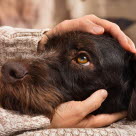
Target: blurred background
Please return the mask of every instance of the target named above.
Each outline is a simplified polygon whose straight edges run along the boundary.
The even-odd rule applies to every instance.
[[[16,27],[35,28],[41,28],[52,27],[62,21],[66,19],[68,19],[80,17],[87,14],[94,14],[100,17],[107,18],[125,18],[135,20],[136,18],[136,0],[0,0],[0,25],[7,25]]]
[[[62,21],[66,19],[78,18],[79,17],[89,14],[94,14],[100,17],[108,19],[120,25],[122,29],[128,33],[129,30],[129,34],[135,28],[136,31],[135,23],[136,17],[136,0],[0,0],[0,26],[6,25],[7,26],[17,27],[28,28],[50,28]],[[135,37],[135,34],[131,35]]]

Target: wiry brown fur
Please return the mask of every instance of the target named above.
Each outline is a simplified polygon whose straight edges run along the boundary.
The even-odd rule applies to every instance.
[[[48,86],[48,88],[43,88],[43,87],[38,85],[37,83],[36,87],[33,82],[37,82],[35,81],[39,79],[36,79],[36,77],[34,81],[30,75],[26,77],[25,76],[23,80],[18,81],[14,83],[6,83],[2,80],[0,80],[0,91],[1,105],[5,105],[4,108],[9,108],[7,109],[12,110],[19,111],[20,113],[32,115],[43,114],[50,118],[51,118],[54,113],[54,110],[56,106],[62,102],[62,96],[55,90],[53,86]],[[34,71],[32,71],[36,74],[39,74]],[[37,67],[40,67],[40,65],[37,65]],[[41,82],[44,82],[44,78],[43,81]],[[28,63],[27,60],[26,62]],[[46,83],[46,80],[45,81]]]
[[[0,105],[4,108],[17,111],[21,113],[28,114],[43,114],[50,118],[53,116],[56,107],[60,104],[67,101],[74,100],[84,100],[94,92],[99,89],[106,89],[108,92],[108,96],[101,106],[94,114],[119,112],[121,111],[128,110],[128,117],[131,121],[136,119],[136,110],[135,103],[136,92],[135,85],[135,59],[134,54],[128,52],[123,49],[116,40],[109,35],[106,34],[98,36],[80,32],[70,32],[60,36],[56,36],[49,40],[45,46],[45,50],[44,50],[39,54],[26,58],[23,55],[22,59],[9,60],[2,68],[2,76],[0,80]],[[89,64],[87,65],[78,64],[77,59],[81,54],[87,56]]]

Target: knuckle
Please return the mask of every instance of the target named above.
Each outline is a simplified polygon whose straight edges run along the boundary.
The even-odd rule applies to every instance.
[[[94,104],[93,106],[93,110],[94,110],[98,109],[101,105],[101,103],[97,103],[99,104]]]
[[[60,23],[55,27],[57,31],[60,29],[64,29],[66,25],[68,25],[70,20],[64,20],[64,21]]]
[[[116,23],[112,23],[112,24],[116,29],[120,29],[120,28]]]
[[[90,17],[96,18],[96,15],[92,14],[91,13]]]
[[[76,108],[76,102],[73,100],[69,102],[73,107],[75,106]]]
[[[70,20],[65,20],[61,23],[63,24],[67,24]]]
[[[97,16],[93,14],[89,14],[91,15],[85,15],[84,18],[95,19],[97,18]]]

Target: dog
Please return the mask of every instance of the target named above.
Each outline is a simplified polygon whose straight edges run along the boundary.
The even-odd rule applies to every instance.
[[[48,117],[48,118],[52,118],[56,107],[61,103],[73,100],[80,101],[84,100],[97,90],[100,89],[106,89],[108,92],[108,96],[99,109],[92,114],[109,113],[120,112],[125,110],[128,111],[128,120],[136,120],[136,93],[135,76],[136,72],[135,68],[136,64],[136,58],[134,54],[127,51],[122,48],[118,41],[108,34],[98,35],[93,35],[86,32],[76,32],[70,32],[60,35],[55,36],[49,39],[47,43],[43,46],[44,48],[37,54],[33,55],[28,58],[24,56],[7,61],[1,68],[0,85],[0,106],[6,109],[17,111],[23,114],[36,115],[44,115]]]

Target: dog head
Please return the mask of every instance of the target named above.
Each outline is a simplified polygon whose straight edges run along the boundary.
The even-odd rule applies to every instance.
[[[130,113],[130,118],[133,119],[136,112],[134,105],[134,101],[136,96],[134,87],[134,67],[135,63],[134,59],[134,55],[122,49],[118,42],[110,36],[106,34],[100,36],[92,35],[87,33],[79,32],[70,32],[59,36],[55,36],[48,41],[45,45],[43,49],[40,54],[34,55],[28,57],[24,56],[21,58],[15,58],[14,60],[10,60],[2,66],[1,72],[0,87],[0,102],[1,106],[7,109],[18,111],[22,113],[29,114],[43,114],[50,118],[51,118],[54,113],[55,108],[60,104],[67,101],[74,100],[83,100],[89,96],[95,91],[102,88],[107,90],[109,94],[107,99],[102,105],[95,113],[109,113],[116,112],[129,109]],[[134,94],[131,98],[132,92]]]

